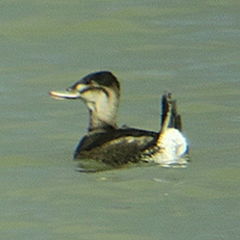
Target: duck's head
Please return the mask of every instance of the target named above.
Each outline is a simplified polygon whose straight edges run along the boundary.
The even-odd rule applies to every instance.
[[[72,86],[68,88],[63,92],[59,92],[53,91],[49,93],[53,98],[60,99],[79,99],[83,100],[86,104],[89,110],[90,114],[90,122],[89,131],[101,128],[112,127],[116,127],[117,110],[118,110],[120,95],[120,85],[117,79],[111,72],[107,71],[99,71],[101,72],[92,73],[86,76]]]

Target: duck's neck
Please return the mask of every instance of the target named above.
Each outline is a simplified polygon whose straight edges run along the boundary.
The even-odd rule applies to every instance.
[[[95,102],[87,102],[87,105],[89,109],[90,115],[90,120],[89,131],[91,131],[101,129],[116,128],[117,126],[117,114],[119,103],[119,96],[114,94],[110,95],[109,94],[107,98],[104,97],[100,98]]]

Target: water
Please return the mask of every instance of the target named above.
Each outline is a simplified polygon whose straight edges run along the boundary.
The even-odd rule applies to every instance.
[[[1,1],[1,8],[1,57],[0,62],[1,76],[0,89],[2,106],[1,117],[1,154],[0,183],[1,201],[0,234],[2,239],[87,239],[130,239],[134,240],[151,239],[173,239],[220,240],[237,239],[239,235],[240,193],[238,189],[240,180],[239,147],[240,120],[239,41],[240,36],[239,23],[239,2],[234,0],[206,1],[113,1],[31,1],[25,0],[20,2],[14,1]],[[99,70],[111,70],[117,75],[122,85],[122,97],[118,122],[130,126],[157,131],[159,127],[159,104],[160,96],[166,89],[175,93],[184,122],[184,131],[190,140],[192,161],[187,169],[166,169],[155,167],[128,169],[91,174],[81,174],[75,171],[75,163],[70,159],[79,140],[86,132],[88,117],[86,107],[80,101],[56,101],[47,95],[49,90],[64,89],[86,74]]]

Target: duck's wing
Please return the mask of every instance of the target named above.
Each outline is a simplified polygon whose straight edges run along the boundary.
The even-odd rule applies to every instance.
[[[155,132],[132,128],[122,128],[118,129],[109,129],[106,131],[101,132],[91,133],[83,137],[83,138],[79,143],[75,151],[74,159],[75,158],[80,154],[78,153],[80,153],[84,151],[90,151],[94,149],[94,148],[101,147],[107,144],[112,144],[112,142],[117,140],[119,141],[123,140],[127,138],[130,139],[132,138],[132,141],[138,141],[138,139],[146,137],[147,141],[152,140],[158,136],[158,133]]]
[[[80,142],[76,150],[74,157],[79,163],[80,171],[92,172],[112,169],[121,167],[126,165],[131,167],[131,163],[140,163],[141,158],[139,157],[141,153],[145,148],[153,139],[158,137],[158,133],[128,128],[130,129],[117,129],[110,132],[106,132],[91,134],[84,137]]]

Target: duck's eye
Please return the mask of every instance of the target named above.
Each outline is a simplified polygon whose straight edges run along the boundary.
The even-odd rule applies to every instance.
[[[91,83],[91,79],[87,79],[84,81],[84,85],[85,84],[87,85]]]

